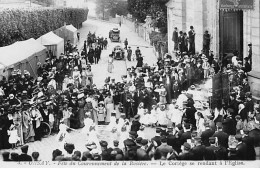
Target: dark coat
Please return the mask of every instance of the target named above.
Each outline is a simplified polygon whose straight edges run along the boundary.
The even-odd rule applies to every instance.
[[[218,139],[218,144],[223,147],[228,148],[228,141],[229,135],[226,133],[222,131],[217,131],[219,132],[215,132],[213,135],[213,137],[217,137]]]
[[[206,148],[204,145],[198,145],[200,146],[195,146],[192,150],[192,151],[194,154],[194,160],[204,160],[204,156]]]
[[[137,148],[137,159],[142,161],[146,161],[150,160],[148,155],[146,151],[143,149],[139,148],[138,150]]]
[[[177,158],[177,160],[194,160],[194,154],[191,152],[187,152],[189,153],[184,153],[180,154]]]
[[[205,160],[216,160],[217,159],[216,152],[217,150],[218,152],[219,148],[215,146],[208,146],[210,147],[206,147],[205,152]]]
[[[21,154],[20,156],[19,154],[18,161],[32,161],[32,157],[26,154]]]
[[[237,145],[237,154],[238,160],[247,160],[247,145],[246,144],[242,142],[241,144]]]
[[[203,144],[206,146],[210,146],[209,140],[209,136],[210,138],[214,133],[214,131],[210,129],[206,129],[208,130],[203,131],[201,135],[201,139]]]
[[[188,132],[185,132],[181,135],[180,140],[182,146],[186,141],[187,143],[187,139],[191,139],[191,132],[190,131],[186,131]]]
[[[242,142],[246,144],[247,146],[247,160],[255,160],[256,158],[256,154],[254,146],[254,138],[248,136],[244,136],[246,137],[243,137]]]

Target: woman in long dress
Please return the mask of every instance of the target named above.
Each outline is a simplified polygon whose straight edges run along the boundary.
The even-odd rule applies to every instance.
[[[107,123],[111,122],[110,121],[111,114],[114,109],[114,104],[113,99],[110,93],[108,93],[108,94],[104,101],[105,107],[107,112],[105,122]]]
[[[84,127],[85,110],[84,109],[85,103],[84,94],[79,94],[78,97],[78,105],[79,111],[78,109],[79,119],[79,127],[82,128]]]
[[[22,111],[23,128],[23,134],[25,144],[26,142],[30,142],[34,141],[35,132],[34,131],[32,121],[29,115],[29,113],[28,109]]]
[[[166,98],[167,92],[164,85],[162,83],[161,88],[161,90],[159,94],[160,99],[160,103],[162,104],[166,104],[167,103]]]
[[[112,55],[109,55],[108,62],[108,72],[111,73],[112,73],[113,67],[114,69],[113,63],[113,59]]]
[[[86,71],[86,85],[88,85],[92,86],[93,82],[93,73],[92,73],[90,68],[89,67]]]
[[[16,127],[17,128],[17,132],[19,139],[19,144],[17,145],[23,145],[24,143],[23,137],[22,124],[22,116],[20,112],[20,108],[19,110],[16,110],[13,115],[13,123]]]
[[[84,68],[82,68],[81,79],[81,85],[82,87],[86,87],[87,83],[87,78],[86,69]]]

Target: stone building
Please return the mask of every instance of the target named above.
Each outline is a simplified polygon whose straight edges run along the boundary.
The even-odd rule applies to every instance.
[[[230,53],[236,50],[239,51],[240,57],[247,57],[249,48],[247,44],[252,43],[252,70],[249,74],[249,80],[252,92],[254,97],[259,98],[260,96],[260,5],[259,0],[170,0],[167,4],[168,26],[168,45],[169,53],[172,53],[174,48],[174,44],[172,40],[172,34],[175,26],[180,30],[188,32],[190,26],[194,26],[196,34],[195,42],[196,50],[200,52],[202,49],[203,34],[207,29],[211,35],[211,42],[210,49],[213,50],[215,55],[221,59],[225,54]]]

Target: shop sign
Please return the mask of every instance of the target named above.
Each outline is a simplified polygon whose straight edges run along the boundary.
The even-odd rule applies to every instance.
[[[219,0],[220,4],[220,9],[227,10],[247,10],[254,9],[254,0]]]

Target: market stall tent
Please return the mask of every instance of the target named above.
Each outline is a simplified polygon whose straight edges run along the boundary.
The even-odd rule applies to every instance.
[[[54,56],[59,57],[61,53],[64,53],[64,39],[58,36],[51,31],[52,32],[46,33],[48,34],[43,35],[39,38],[37,40],[40,44],[45,46],[49,52],[50,50]]]
[[[35,39],[32,38],[24,41],[19,41],[11,45],[3,47],[0,47],[0,75],[1,77],[5,76],[8,79],[13,69],[20,69],[23,75],[24,70],[25,70],[29,71],[31,75],[35,78],[37,77],[37,63],[39,62],[44,63],[45,60],[47,55],[47,49],[35,40]]]
[[[72,25],[68,25],[64,26],[54,31],[53,32],[60,37],[64,39],[64,42],[67,42],[67,40],[71,40],[69,41],[74,45],[76,45],[77,41],[77,29]]]

